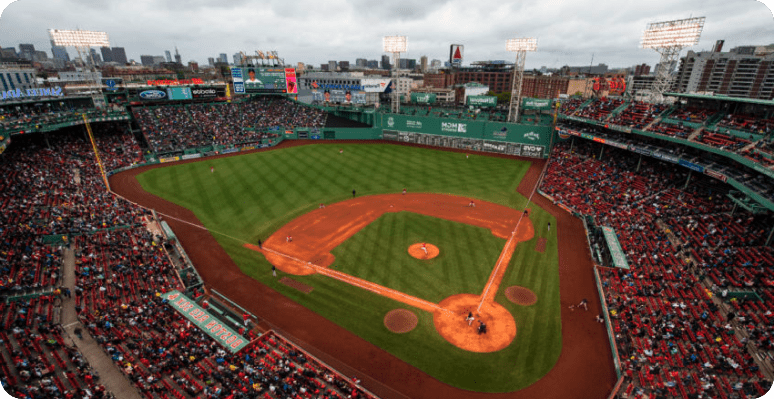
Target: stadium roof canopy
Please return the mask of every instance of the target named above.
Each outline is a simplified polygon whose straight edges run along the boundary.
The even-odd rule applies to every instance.
[[[706,100],[725,101],[732,102],[745,103],[759,105],[770,106],[774,107],[774,100],[766,100],[746,98],[734,97],[727,96],[721,95],[705,95],[699,94],[677,93],[664,93],[665,96],[669,96],[680,97],[688,99],[701,100]]]

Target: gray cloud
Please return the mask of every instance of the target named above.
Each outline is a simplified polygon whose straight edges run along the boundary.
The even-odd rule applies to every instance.
[[[51,54],[47,28],[101,30],[109,33],[112,44],[126,48],[128,56],[136,60],[143,54],[158,55],[177,46],[185,62],[192,59],[203,63],[223,52],[230,57],[239,50],[251,54],[256,50],[276,50],[289,62],[324,63],[331,60],[379,59],[382,54],[382,36],[397,34],[409,36],[409,52],[402,57],[417,58],[423,56],[445,60],[451,43],[465,44],[465,63],[476,60],[514,59],[512,54],[505,51],[505,40],[514,37],[538,37],[538,51],[527,56],[527,67],[574,65],[588,65],[594,55],[594,64],[605,63],[611,66],[628,66],[644,62],[653,65],[658,59],[656,52],[639,48],[640,37],[646,23],[706,15],[706,23],[702,38],[694,50],[709,50],[717,39],[726,39],[726,48],[747,44],[760,45],[774,43],[774,23],[771,10],[755,0],[658,0],[639,2],[606,0],[584,1],[558,0],[554,1],[446,0],[431,1],[397,0],[386,2],[379,0],[352,0],[300,1],[270,0],[262,2],[197,0],[182,2],[171,0],[19,0],[5,7],[0,18],[0,47],[17,47],[19,43],[30,43]]]

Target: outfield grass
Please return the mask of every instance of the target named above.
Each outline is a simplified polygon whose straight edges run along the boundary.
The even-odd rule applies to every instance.
[[[271,275],[270,266],[263,257],[241,246],[244,241],[254,243],[294,218],[318,207],[319,203],[332,203],[351,198],[352,188],[362,195],[400,192],[405,187],[411,192],[430,192],[468,196],[523,210],[526,200],[515,191],[530,164],[525,162],[474,155],[467,160],[463,154],[394,145],[345,144],[304,146],[159,168],[137,176],[145,190],[192,210],[245,273],[448,384],[475,391],[506,392],[521,389],[539,380],[555,363],[561,351],[561,331],[556,240],[553,230],[544,253],[534,252],[535,243],[549,221],[555,225],[552,215],[532,205],[530,215],[536,227],[536,238],[517,247],[496,299],[515,316],[518,334],[512,346],[491,354],[470,353],[452,346],[435,331],[430,313],[414,309],[420,324],[410,333],[399,335],[389,332],[383,325],[384,314],[404,304],[320,275],[292,277],[315,288],[308,295],[280,284]],[[487,230],[407,212],[384,215],[334,250],[336,261],[332,267],[434,302],[456,293],[480,294],[504,243]],[[538,296],[538,304],[526,308],[509,303],[501,291],[512,284],[531,288]],[[421,240],[439,245],[442,255],[429,263],[407,258],[407,245]]]

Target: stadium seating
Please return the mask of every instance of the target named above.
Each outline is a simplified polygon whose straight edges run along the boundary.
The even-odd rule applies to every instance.
[[[576,142],[572,152],[566,142],[555,146],[541,189],[557,202],[583,214],[592,215],[599,226],[613,226],[629,262],[630,270],[601,268],[602,281],[619,352],[629,382],[621,392],[631,394],[638,392],[678,398],[701,394],[711,397],[733,397],[741,390],[750,395],[758,395],[770,387],[747,349],[747,343],[754,343],[756,351],[772,351],[770,334],[774,332],[774,316],[770,310],[774,300],[771,275],[774,270],[774,250],[763,246],[766,236],[762,230],[773,223],[770,216],[758,216],[737,210],[734,215],[729,214],[731,207],[722,187],[707,179],[695,180],[686,191],[678,187],[686,174],[665,164],[643,160],[639,173],[633,173],[634,165],[628,152],[607,149],[603,160],[595,159],[596,152],[587,141]],[[762,294],[763,302],[752,300],[724,300],[723,293],[730,289],[754,290]],[[722,307],[732,313],[725,312],[713,297],[720,294]],[[677,238],[674,243],[667,235]]]
[[[322,128],[325,124],[326,114],[319,109],[303,106],[281,98],[262,97],[252,101],[215,104],[169,105],[133,108],[133,112],[152,151],[159,154],[215,145],[239,145],[259,142],[263,139],[277,137],[277,133],[267,133],[266,129],[292,129],[299,127]]]

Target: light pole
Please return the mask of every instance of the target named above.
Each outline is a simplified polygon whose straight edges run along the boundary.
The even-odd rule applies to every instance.
[[[400,75],[399,71],[400,63],[400,52],[407,52],[407,40],[406,36],[385,36],[383,39],[383,47],[384,51],[393,54],[394,70],[393,76],[395,81],[395,87],[393,90],[394,95],[392,100],[391,111],[396,114],[399,113],[400,107],[400,100],[399,85],[398,83]]]
[[[516,60],[514,65],[511,90],[511,96],[509,108],[508,121],[514,123],[518,122],[519,109],[521,101],[521,89],[527,51],[534,52],[537,48],[537,38],[518,38],[507,40],[506,47],[507,51],[516,53]]]
[[[662,103],[664,99],[663,95],[670,87],[675,64],[682,48],[692,46],[698,43],[706,17],[699,17],[686,19],[654,23],[649,23],[644,31],[641,44],[643,48],[652,48],[661,55],[660,63],[656,66],[655,78],[648,101],[654,103]]]

